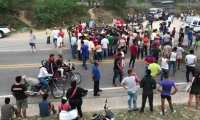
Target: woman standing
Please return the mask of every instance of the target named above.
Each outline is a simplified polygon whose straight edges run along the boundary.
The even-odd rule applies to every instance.
[[[36,52],[36,44],[35,46],[36,42],[35,39],[36,39],[35,35],[34,35],[32,30],[30,30],[29,41],[29,43],[31,47],[31,52]]]
[[[101,42],[98,42],[98,44],[95,49],[96,51],[96,53],[98,57],[97,58],[98,62],[101,62],[102,60],[102,47]]]
[[[200,108],[199,107],[199,99],[200,95],[199,97],[200,91],[200,71],[197,71],[196,74],[196,76],[191,79],[190,82],[192,82],[191,90],[190,93],[187,107],[185,107],[186,110],[190,110],[191,104],[194,96],[195,94],[196,104],[196,109]]]
[[[169,62],[171,62],[167,59],[167,55],[165,54],[161,59],[161,67],[162,71],[160,79],[161,82],[163,79],[163,77],[165,73],[169,73]]]
[[[177,52],[176,54],[177,49],[178,48],[174,47],[173,52],[170,53],[169,58],[170,58],[169,71],[170,72],[171,65],[173,65],[173,77],[175,77],[176,67],[176,62]]]
[[[71,88],[68,89],[66,95],[66,96],[69,100],[69,103],[71,107],[71,109],[75,109],[77,108],[80,118],[80,120],[82,120],[82,116],[83,118],[82,113],[81,107],[82,105],[82,97],[87,94],[88,90],[83,90],[85,89],[76,86],[76,81],[71,81]]]

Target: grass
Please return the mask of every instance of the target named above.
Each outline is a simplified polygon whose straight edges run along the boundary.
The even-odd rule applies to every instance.
[[[159,115],[160,109],[161,111],[160,106],[155,106],[154,108],[154,112],[150,113],[147,106],[144,112],[144,114],[140,114],[139,112],[135,112],[133,111],[130,113],[128,113],[126,109],[124,109],[112,110],[113,114],[114,113],[116,120],[199,120],[200,118],[200,114],[199,110],[195,109],[195,106],[193,105],[190,111],[184,109],[184,107],[187,105],[185,104],[173,104],[174,109],[178,112],[174,114],[171,114],[168,104],[164,107],[167,109],[166,115],[163,117]],[[44,118],[43,118],[36,116],[25,119],[28,120],[54,120],[54,115],[52,115],[52,116]],[[84,119],[85,120],[91,120],[91,116],[97,112],[85,112],[87,113],[83,113]],[[104,114],[104,111],[97,111],[98,114]],[[18,119],[13,119],[16,120]]]

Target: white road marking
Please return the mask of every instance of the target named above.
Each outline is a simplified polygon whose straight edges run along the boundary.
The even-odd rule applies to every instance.
[[[31,51],[31,49],[22,49],[20,50],[0,50],[0,52],[16,52],[27,51]],[[41,51],[50,50],[57,50],[54,48],[46,48],[44,49],[37,49],[37,51]],[[65,49],[71,49],[69,48],[62,48]]]
[[[123,87],[111,87],[107,88],[99,88],[102,90],[110,90],[123,89]],[[183,82],[179,83],[175,83],[175,85],[179,85],[188,84],[187,82]],[[0,96],[0,98],[10,97],[14,97],[11,95],[2,95],[4,96]],[[92,89],[86,89],[91,92],[92,91],[94,90]],[[139,87],[141,86],[136,86]],[[67,92],[66,90],[65,92]]]

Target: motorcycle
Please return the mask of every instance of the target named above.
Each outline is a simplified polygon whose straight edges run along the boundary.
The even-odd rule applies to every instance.
[[[53,76],[51,77],[47,77],[46,80],[48,82],[48,86],[46,90],[44,90],[45,95],[46,94],[49,94],[50,91],[52,95],[55,99],[58,99],[63,97],[65,93],[65,89],[64,89],[63,85],[60,84],[56,84],[57,80]],[[40,88],[41,90],[42,84],[36,81],[38,80],[36,78],[32,78],[28,77],[24,79],[25,85],[27,87],[28,93],[30,96],[37,96],[35,95],[39,94]],[[31,85],[31,80],[30,80],[31,78],[33,82],[34,80],[34,83],[37,83],[33,85],[32,83]]]
[[[104,108],[105,114],[106,112],[105,116],[100,114],[99,115],[95,114],[93,115],[92,120],[115,120],[115,116],[114,115],[108,108],[110,106],[106,106],[107,102],[107,98],[105,102]]]
[[[64,63],[64,67],[67,67],[65,68],[64,69],[64,74],[66,77],[66,79],[68,79],[72,81],[76,81],[78,85],[81,81],[81,77],[80,73],[73,71],[75,70],[75,66],[72,62],[71,64],[69,59],[67,62],[65,59]]]

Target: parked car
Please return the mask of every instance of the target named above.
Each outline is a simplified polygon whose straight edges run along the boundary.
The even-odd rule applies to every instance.
[[[11,32],[11,28],[10,25],[6,24],[0,24],[0,38],[2,38],[5,34],[9,34]]]
[[[199,19],[200,21],[200,17],[198,16],[187,16],[186,20],[183,24],[182,22],[181,29],[182,27],[185,31],[185,35],[186,34],[188,33],[188,29],[192,27],[195,28],[193,27],[198,27],[198,24],[197,26]],[[196,28],[195,29],[196,31]]]

